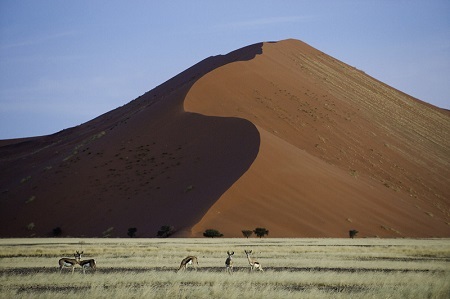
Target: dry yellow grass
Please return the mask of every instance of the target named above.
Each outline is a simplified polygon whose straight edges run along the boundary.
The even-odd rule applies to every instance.
[[[450,298],[450,240],[446,239],[263,239],[1,239],[0,244],[0,298],[77,298],[86,297],[94,298],[300,298]],[[85,252],[84,259],[95,258],[98,269],[95,274],[89,271],[84,276],[79,266],[72,276],[69,269],[64,269],[61,275],[58,269],[58,259],[64,256],[71,257],[76,250]],[[196,255],[199,259],[199,269],[176,273],[182,258],[188,255]],[[265,271],[261,273],[251,273],[243,249],[252,249],[255,257],[262,265]],[[228,250],[237,252],[234,257],[235,272],[231,275],[225,273],[225,258]]]

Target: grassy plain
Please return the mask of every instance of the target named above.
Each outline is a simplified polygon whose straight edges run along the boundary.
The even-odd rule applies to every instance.
[[[0,239],[0,298],[158,298],[450,298],[450,239],[255,239],[90,239],[49,238],[45,239]],[[60,275],[57,261],[62,257],[72,257],[76,250],[84,252],[84,259],[95,258],[98,270],[94,273],[88,269],[84,276],[80,267],[76,268],[74,276],[67,267]],[[188,255],[197,255],[200,267],[196,271],[191,268],[184,272],[176,272],[182,259]],[[262,265],[264,272],[251,272],[243,249],[252,249],[255,257]],[[234,272],[231,276],[225,272],[226,251],[234,251]]]

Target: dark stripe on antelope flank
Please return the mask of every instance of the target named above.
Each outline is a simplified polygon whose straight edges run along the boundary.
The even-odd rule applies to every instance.
[[[62,259],[61,258],[60,263],[63,262],[64,264],[68,264],[72,265],[77,264],[77,261],[72,259]]]

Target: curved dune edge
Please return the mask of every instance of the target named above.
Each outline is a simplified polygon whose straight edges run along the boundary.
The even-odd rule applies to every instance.
[[[427,219],[422,216],[423,212],[408,202],[408,198],[386,188],[380,188],[375,181],[363,178],[354,178],[348,173],[317,158],[285,142],[279,138],[259,128],[261,136],[261,147],[257,158],[249,170],[216,202],[199,223],[192,228],[192,235],[199,237],[205,229],[216,228],[229,237],[240,237],[243,229],[253,229],[257,227],[266,227],[270,232],[270,236],[283,237],[347,237],[350,229],[356,228],[361,232],[361,236],[382,236],[391,235],[415,237],[427,235],[431,232],[437,233],[436,228],[443,226],[439,219]],[[440,233],[446,234],[445,226]]]
[[[115,236],[126,237],[128,228],[137,227],[137,236],[156,237],[158,230],[164,225],[172,226],[181,232],[199,221],[204,214],[215,202],[250,166],[258,153],[260,140],[259,132],[252,123],[242,118],[209,116],[183,111],[183,102],[192,85],[210,71],[232,62],[248,60],[261,53],[260,42],[226,54],[207,58],[133,101],[79,126],[47,136],[2,142],[0,149],[0,187],[0,236],[7,237],[52,235],[52,229],[59,227],[63,236]]]
[[[435,183],[429,176],[429,170],[420,169],[411,158],[398,157],[398,152],[389,151],[390,142],[403,151],[416,145],[418,151],[431,144],[428,140],[419,145],[410,139],[396,145],[396,134],[410,134],[402,129],[397,130],[395,120],[381,120],[369,113],[378,113],[374,100],[392,103],[397,100],[400,104],[413,106],[415,114],[433,117],[433,122],[425,129],[432,130],[434,125],[450,127],[449,119],[442,111],[394,90],[356,70],[335,60],[299,41],[287,40],[276,44],[264,43],[263,54],[249,61],[233,63],[214,70],[195,84],[186,97],[184,109],[208,115],[241,117],[253,122],[257,127],[261,136],[260,150],[256,159],[248,171],[223,195],[191,230],[191,236],[200,237],[205,229],[212,228],[219,229],[226,237],[242,237],[241,230],[265,226],[273,237],[347,237],[349,229],[357,229],[361,236],[419,237],[450,236],[449,221],[445,199],[450,192],[442,173],[448,173],[443,164],[436,163],[436,171],[440,180],[434,190],[420,190],[412,181],[404,181],[396,188],[391,187],[392,181],[382,181],[385,176],[393,181],[406,178],[413,173],[423,186]],[[348,73],[342,75],[345,85],[357,84],[374,85],[373,90],[380,89],[380,97],[359,103],[337,88],[341,82],[326,78],[321,82],[310,73],[317,72],[302,55],[322,58],[323,68],[333,70],[335,62]],[[376,152],[381,157],[377,172],[371,173],[367,166],[371,151]],[[440,147],[426,149],[445,159],[445,144],[449,142],[437,135]],[[338,150],[343,149],[350,151],[356,144],[363,154],[342,155],[336,160],[332,160]],[[306,114],[292,112],[294,108],[308,110],[318,118],[322,115],[323,123],[319,125]],[[390,130],[380,142],[384,142],[383,146],[374,142],[373,136],[382,135],[386,130]],[[346,115],[350,115],[350,125],[341,125]],[[398,163],[396,168],[382,163],[393,161]],[[296,119],[289,119],[289,114],[299,114]],[[315,101],[321,104],[313,103],[311,95],[315,95]],[[382,127],[378,122],[388,121]],[[336,125],[335,130],[330,129],[330,125]],[[332,84],[336,90],[329,90]],[[283,102],[275,100],[283,97]]]
[[[299,41],[285,41],[251,45],[226,54],[207,58],[127,104],[80,125],[51,135],[0,142],[0,237],[32,237],[53,236],[55,227],[62,230],[61,237],[127,237],[127,229],[134,227],[138,229],[136,237],[154,237],[162,225],[171,225],[178,231],[175,236],[199,237],[206,228],[216,228],[229,237],[242,237],[241,230],[262,226],[269,230],[272,237],[346,237],[349,229],[357,229],[361,236],[404,237],[450,237],[450,116],[448,112],[410,97]]]

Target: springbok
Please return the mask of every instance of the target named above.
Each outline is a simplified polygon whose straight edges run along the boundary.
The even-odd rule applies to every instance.
[[[87,268],[91,268],[95,273],[96,269],[96,263],[94,259],[90,259],[88,260],[81,260],[79,261],[79,265],[81,266],[83,270],[83,274],[85,274],[85,269]]]
[[[60,274],[62,271],[63,267],[71,267],[72,269],[72,274],[74,273],[74,269],[76,265],[80,263],[81,256],[83,253],[84,252],[79,253],[77,250],[76,253],[74,255],[75,259],[67,258],[62,258],[59,260]]]
[[[233,271],[233,263],[232,256],[234,255],[234,251],[230,253],[231,252],[227,251],[228,257],[225,262],[226,268],[226,273],[227,271],[230,275]]]
[[[252,258],[250,256],[252,252],[252,250],[246,251],[248,250],[244,250],[245,254],[246,253],[248,260],[249,263],[251,267],[251,269],[250,271],[256,270],[263,271],[261,264],[259,262]]]
[[[197,257],[193,256],[188,256],[182,260],[179,268],[178,271],[182,270],[186,270],[187,269],[187,265],[193,265],[194,269],[197,270],[198,261]]]

